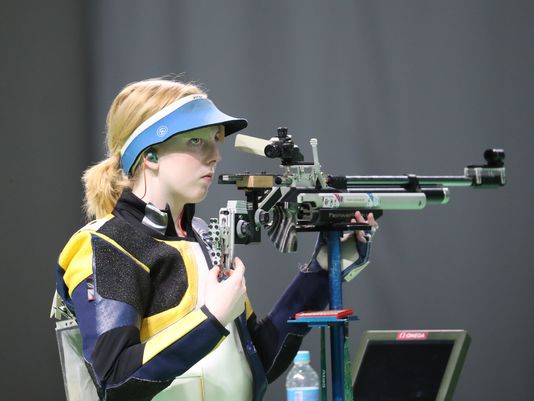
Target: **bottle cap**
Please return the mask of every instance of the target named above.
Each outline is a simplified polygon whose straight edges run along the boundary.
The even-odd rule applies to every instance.
[[[310,352],[306,350],[302,350],[304,351],[299,351],[294,359],[294,363],[309,363],[310,361]]]

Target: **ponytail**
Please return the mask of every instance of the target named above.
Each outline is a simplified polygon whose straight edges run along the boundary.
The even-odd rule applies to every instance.
[[[85,189],[85,201],[84,208],[88,220],[96,219],[103,217],[111,212],[115,206],[118,199],[125,188],[130,186],[129,180],[120,168],[120,155],[116,154],[87,169],[84,173],[82,179]]]

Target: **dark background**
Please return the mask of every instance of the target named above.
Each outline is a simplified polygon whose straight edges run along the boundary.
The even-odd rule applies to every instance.
[[[288,126],[307,157],[311,158],[308,138],[317,137],[324,171],[334,174],[462,174],[464,165],[480,163],[486,147],[502,147],[507,151],[508,185],[498,191],[462,189],[453,190],[450,204],[417,212],[389,212],[384,217],[374,245],[372,263],[362,275],[344,287],[344,302],[362,318],[351,326],[351,349],[354,354],[362,330],[463,328],[471,334],[472,342],[454,400],[515,401],[531,399],[534,361],[532,230],[533,178],[531,167],[534,88],[534,7],[531,1],[225,1],[3,1],[0,14],[0,130],[2,137],[1,185],[2,265],[0,269],[2,312],[0,398],[7,400],[64,400],[53,322],[48,319],[57,255],[70,235],[82,224],[80,175],[87,166],[103,158],[104,118],[116,93],[128,82],[177,72],[204,85],[221,110],[250,119],[247,134],[269,139],[280,125]],[[315,237],[310,234],[301,236],[298,255],[279,255],[270,242],[237,250],[247,264],[247,286],[258,316],[265,315],[292,277],[299,262],[307,262]],[[219,172],[278,171],[277,163],[232,151],[232,139],[225,144]],[[208,199],[198,209],[202,217],[214,216],[227,199],[244,199],[234,188],[213,186]],[[311,350],[313,366],[318,367],[318,334],[312,332],[302,348]],[[283,377],[271,386],[265,400],[281,400],[285,398]]]

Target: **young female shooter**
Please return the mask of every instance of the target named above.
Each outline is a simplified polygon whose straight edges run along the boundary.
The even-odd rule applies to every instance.
[[[308,330],[285,322],[298,311],[324,309],[328,302],[328,275],[314,256],[304,271],[300,271],[265,319],[257,320],[246,294],[245,265],[236,257],[232,274],[224,281],[218,281],[219,267],[211,265],[206,224],[194,215],[194,205],[206,198],[220,155],[218,148],[224,137],[247,127],[247,120],[228,116],[220,111],[197,86],[173,81],[154,79],[130,84],[121,91],[112,104],[107,119],[108,158],[87,170],[84,175],[87,216],[97,218],[74,234],[60,254],[57,275],[57,290],[66,305],[75,315],[82,336],[83,356],[100,398],[107,401],[181,400],[236,401],[262,400],[267,384],[277,378],[290,364]],[[362,232],[357,232],[357,241],[345,239],[343,247],[353,249],[358,241],[365,242]],[[366,220],[357,212],[356,218],[360,223]],[[375,224],[371,215],[368,223]]]

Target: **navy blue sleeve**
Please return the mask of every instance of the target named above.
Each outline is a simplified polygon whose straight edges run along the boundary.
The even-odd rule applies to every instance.
[[[283,373],[291,363],[301,344],[304,336],[310,329],[305,325],[287,323],[288,319],[293,319],[296,313],[307,310],[324,310],[328,304],[329,296],[329,282],[328,273],[320,268],[308,273],[299,272],[270,312],[266,318],[258,321],[256,316],[253,312],[247,322],[248,328],[265,370],[269,382],[273,381]],[[318,263],[313,259],[311,263]]]

